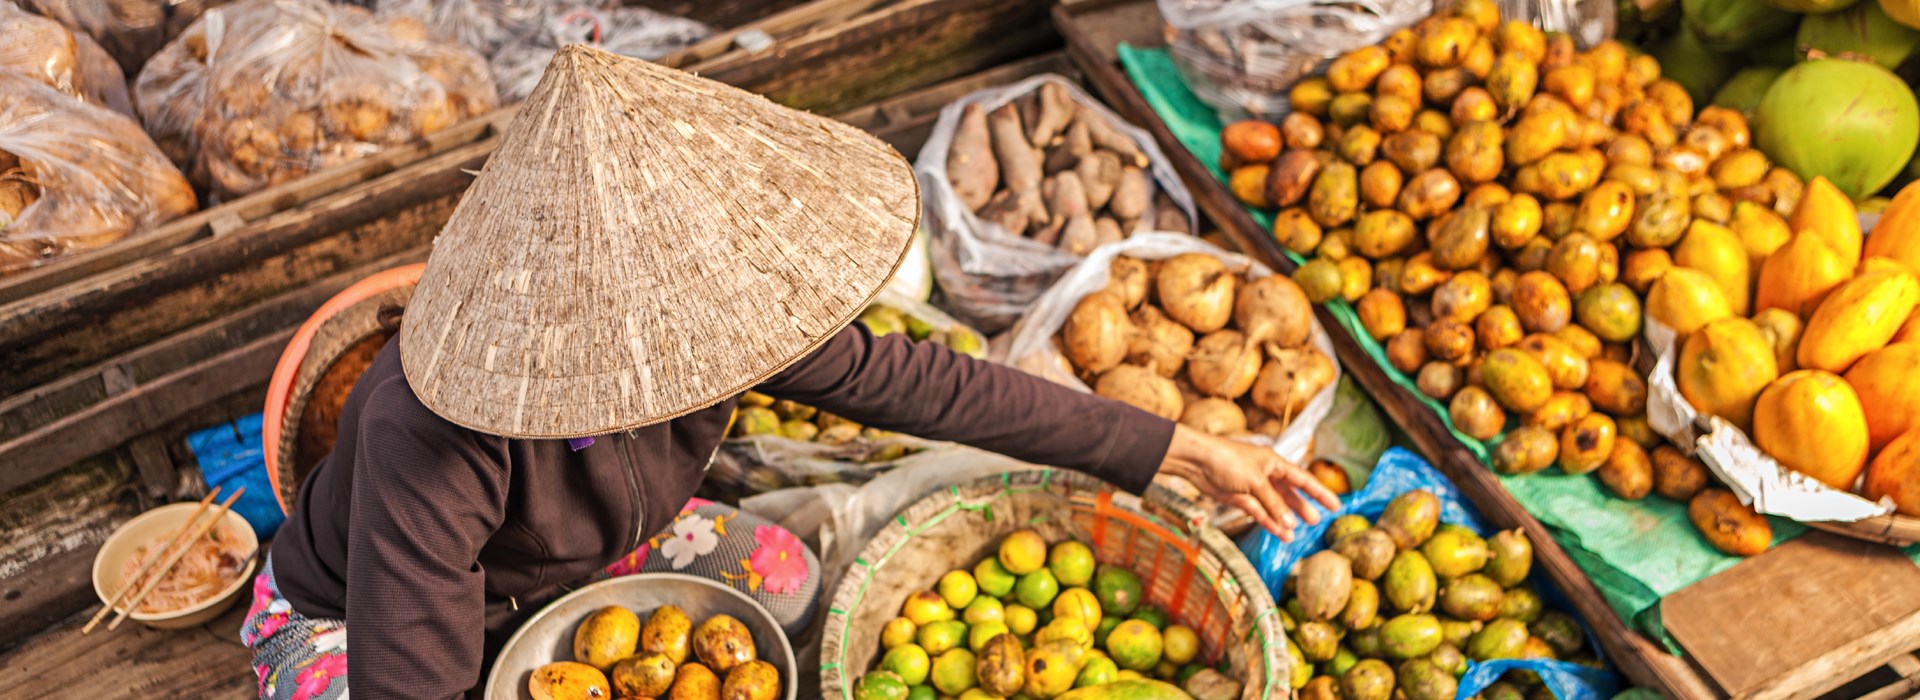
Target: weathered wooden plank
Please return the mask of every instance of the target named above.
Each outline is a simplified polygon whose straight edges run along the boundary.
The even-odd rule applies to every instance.
[[[737,60],[759,52],[736,47],[736,42],[743,36],[756,34],[775,40],[811,28],[847,19],[891,0],[818,0],[795,6],[742,23],[725,25],[732,27],[656,62],[672,67],[685,68],[696,73],[705,72],[707,62]]]
[[[702,68],[702,75],[763,94],[782,104],[814,111],[833,112],[1033,54],[1057,44],[1057,36],[1046,21],[1046,3],[1041,0],[907,0],[833,26],[815,30],[781,42],[774,49],[729,63]]]
[[[644,7],[668,14],[705,23],[713,27],[728,28],[739,27],[782,12],[799,5],[808,4],[806,0],[627,0],[624,5]]]
[[[871,132],[894,147],[909,159],[915,158],[920,148],[928,139],[941,110],[949,103],[980,89],[1013,83],[1039,74],[1054,73],[1078,80],[1078,70],[1064,52],[1055,51],[1007,64],[841,113],[834,118]]]
[[[1607,653],[1623,673],[1640,685],[1659,688],[1673,697],[1705,698],[1717,695],[1684,661],[1667,654],[1628,628],[1542,524],[1523,509],[1490,472],[1447,431],[1438,417],[1390,379],[1324,309],[1315,309],[1322,325],[1330,330],[1342,366],[1410,436],[1421,452],[1468,496],[1496,527],[1523,529],[1534,543],[1537,566],[1563,591],[1595,631]],[[1120,40],[1147,47],[1161,44],[1158,16],[1146,0],[1095,0],[1054,7],[1053,20],[1093,87],[1121,115],[1149,130],[1194,194],[1199,208],[1241,249],[1285,274],[1295,268],[1272,239],[1170,132],[1116,64],[1116,48]]]
[[[239,700],[257,697],[257,682],[250,663],[251,653],[239,642],[238,631],[249,602],[244,598],[224,615],[198,628],[173,631],[154,630],[135,623],[110,632],[97,628],[93,634],[83,636],[78,629],[85,621],[84,613],[64,620],[61,626],[7,653],[0,665],[0,697],[146,700],[150,698],[194,698]]]
[[[140,511],[127,486],[132,469],[119,459],[109,456],[84,462],[38,482],[31,487],[0,494],[0,566],[0,649],[96,600],[90,584],[91,565],[97,547],[113,529]],[[0,697],[13,697],[2,691]]]

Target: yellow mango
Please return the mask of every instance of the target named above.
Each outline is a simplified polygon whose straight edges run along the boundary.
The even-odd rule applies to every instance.
[[[1865,467],[1870,447],[1865,416],[1857,396],[1843,378],[1832,373],[1815,369],[1802,369],[1783,376],[1762,392],[1754,409],[1752,436],[1757,446],[1783,465],[1838,489],[1850,489]]]
[[[1851,277],[1854,266],[1844,259],[1819,237],[1807,232],[1795,236],[1787,244],[1768,257],[1759,271],[1754,307],[1759,310],[1781,308],[1803,318],[1810,316],[1827,294]]]
[[[1867,354],[1886,346],[1920,303],[1920,282],[1913,274],[1900,270],[1879,269],[1869,271],[1843,284],[1827,297],[1808,320],[1797,349],[1796,357],[1799,367],[1842,373]]]
[[[1901,263],[1909,269],[1920,273],[1920,180],[1902,188],[1876,224],[1864,243],[1863,255],[1867,258],[1882,257]]]
[[[1733,315],[1731,307],[1715,280],[1706,274],[1690,268],[1676,267],[1671,269],[1652,285],[1646,301],[1647,313],[1674,330],[1682,339],[1709,323]]]
[[[1743,200],[1734,204],[1728,226],[1740,240],[1748,255],[1750,272],[1756,275],[1765,259],[1788,242],[1793,235],[1785,219],[1768,207],[1752,202]]]
[[[1900,435],[1878,454],[1867,469],[1862,486],[1862,494],[1873,501],[1889,497],[1894,501],[1896,512],[1904,515],[1920,517],[1920,428]]]
[[[1891,343],[1899,343],[1920,342],[1920,314],[1916,314],[1907,321],[1896,334]]]
[[[1746,316],[1750,305],[1751,279],[1748,252],[1740,239],[1728,228],[1700,219],[1694,219],[1682,239],[1670,250],[1675,264],[1681,267],[1697,270],[1711,278],[1720,289],[1733,313],[1739,316]]]
[[[1754,404],[1762,391],[1779,376],[1773,346],[1757,324],[1745,318],[1729,317],[1708,324],[1686,339],[1678,360],[1676,376],[1679,391],[1696,410],[1723,418],[1745,431],[1751,431]]]
[[[1901,434],[1920,425],[1920,344],[1902,343],[1888,346],[1867,354],[1845,373],[1845,378],[1858,397],[1866,414],[1870,445],[1876,453]]]
[[[1861,259],[1862,236],[1855,206],[1849,198],[1824,177],[1816,177],[1806,185],[1802,197],[1789,218],[1791,229],[1797,233],[1812,232],[1834,249],[1851,267]]]

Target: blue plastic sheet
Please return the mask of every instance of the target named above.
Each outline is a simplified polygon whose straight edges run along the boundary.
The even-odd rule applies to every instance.
[[[190,433],[186,439],[188,447],[195,457],[208,488],[222,487],[223,498],[243,486],[246,490],[231,509],[246,519],[262,542],[269,540],[286,519],[274,493],[265,465],[261,431],[262,414],[256,413],[236,420]]]
[[[1262,530],[1256,530],[1240,542],[1270,591],[1281,591],[1295,563],[1325,548],[1324,537],[1334,518],[1355,513],[1375,520],[1395,497],[1420,488],[1432,492],[1441,503],[1441,522],[1465,526],[1485,536],[1493,531],[1457,488],[1422,458],[1403,448],[1393,447],[1383,454],[1364,488],[1344,498],[1340,510],[1297,532],[1295,540],[1289,544]],[[1560,700],[1608,700],[1618,691],[1619,681],[1614,673],[1568,662],[1530,659],[1470,663],[1467,673],[1460,680],[1456,699],[1466,700],[1498,680],[1508,670],[1534,671]],[[1534,586],[1546,604],[1562,610],[1570,609],[1561,593],[1546,581],[1534,580]],[[1581,621],[1591,647],[1599,650],[1591,631]]]

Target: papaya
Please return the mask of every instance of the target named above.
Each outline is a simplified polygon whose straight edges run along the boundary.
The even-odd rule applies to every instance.
[[[1865,467],[1869,449],[1869,440],[1864,412],[1857,396],[1844,379],[1830,372],[1816,369],[1802,369],[1784,375],[1762,392],[1754,408],[1752,436],[1757,446],[1786,467],[1800,472],[1837,489],[1850,490]]]
[[[1757,324],[1745,318],[1731,317],[1712,322],[1686,339],[1678,360],[1676,378],[1680,393],[1697,411],[1721,417],[1744,431],[1751,431],[1754,405],[1760,395],[1779,375],[1773,346]]]
[[[1803,318],[1809,317],[1830,292],[1851,277],[1854,266],[1820,237],[1809,232],[1796,234],[1789,242],[1766,259],[1759,272],[1754,309],[1781,308]]]
[[[1694,219],[1684,236],[1671,252],[1675,264],[1681,267],[1696,270],[1709,276],[1720,289],[1733,313],[1739,316],[1746,316],[1750,305],[1751,278],[1748,251],[1740,239],[1728,228],[1700,219]]]
[[[1770,208],[1754,202],[1744,200],[1734,204],[1728,226],[1739,239],[1748,254],[1750,272],[1756,275],[1765,259],[1789,241],[1793,234],[1786,220]]]
[[[1863,254],[1866,258],[1883,257],[1903,264],[1910,270],[1920,272],[1920,180],[1903,187],[1888,206],[1864,243]],[[1920,7],[1920,0],[1915,0],[1916,7]]]
[[[1844,376],[1858,397],[1866,414],[1870,448],[1878,453],[1897,437],[1920,425],[1920,344],[1903,343],[1888,346],[1870,353],[1854,364]]]
[[[1862,491],[1867,498],[1875,500],[1886,498],[1893,500],[1897,512],[1909,516],[1920,516],[1920,429],[1912,429],[1898,436],[1882,449],[1867,469]]]
[[[1920,302],[1920,282],[1913,274],[1902,269],[1881,268],[1868,271],[1844,283],[1823,300],[1809,319],[1802,333],[1795,357],[1800,367],[1842,373],[1867,354],[1888,344]]]
[[[1801,198],[1788,220],[1791,229],[1797,233],[1811,232],[1835,250],[1850,266],[1858,264],[1863,246],[1862,235],[1854,203],[1830,181],[1823,176],[1816,176],[1806,184]]]
[[[1676,267],[1667,271],[1650,289],[1646,303],[1647,313],[1672,329],[1680,338],[1689,335],[1713,321],[1733,316],[1732,307],[1714,278],[1700,271],[1682,267]]]
[[[1777,370],[1783,374],[1797,369],[1797,348],[1804,324],[1801,318],[1783,309],[1777,308],[1770,308],[1761,311],[1753,316],[1752,320],[1761,330],[1773,347]]]

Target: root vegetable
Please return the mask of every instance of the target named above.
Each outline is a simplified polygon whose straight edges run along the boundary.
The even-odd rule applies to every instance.
[[[1026,216],[1029,222],[1044,225],[1052,223],[1041,196],[1040,187],[1042,176],[1038,153],[1033,149],[1023,133],[1018,109],[1009,104],[987,115],[992,147],[1001,169],[1002,184],[1016,196],[1017,211]]]
[[[1088,207],[1096,211],[1107,206],[1123,176],[1122,167],[1119,156],[1107,151],[1097,151],[1080,158],[1074,168],[1085,190]]]
[[[1028,123],[1028,139],[1035,148],[1042,148],[1052,145],[1057,135],[1073,121],[1078,109],[1076,104],[1064,88],[1054,83],[1044,83],[1039,87],[1037,112],[1034,119]]]
[[[1182,209],[1164,192],[1164,191],[1155,193],[1155,219],[1153,228],[1160,231],[1179,232],[1188,232],[1192,231],[1191,223]]]
[[[1180,423],[1209,434],[1220,436],[1233,436],[1247,432],[1247,417],[1237,404],[1228,400],[1211,397],[1188,403],[1180,418]]]
[[[1106,290],[1117,293],[1129,311],[1137,309],[1146,298],[1152,283],[1152,274],[1146,261],[1128,256],[1116,256],[1109,264],[1109,280]],[[1103,217],[1100,221],[1113,222]]]
[[[964,109],[949,152],[947,164],[947,176],[954,190],[968,210],[978,212],[991,200],[1000,180],[1000,170],[992,152],[985,111],[975,104]]]
[[[1150,369],[1163,376],[1171,378],[1182,369],[1195,344],[1194,334],[1187,328],[1169,319],[1154,306],[1142,306],[1131,317],[1135,332],[1129,343],[1125,362]]]
[[[1076,368],[1089,375],[1099,374],[1115,367],[1125,359],[1134,330],[1121,299],[1111,294],[1098,292],[1081,299],[1062,328],[1063,350],[1068,359]]]
[[[1185,404],[1178,388],[1173,381],[1147,369],[1123,364],[1101,375],[1095,385],[1095,394],[1126,403],[1169,420],[1178,420],[1184,412]]]
[[[1237,399],[1248,391],[1259,375],[1262,363],[1259,346],[1248,343],[1246,335],[1234,330],[1219,330],[1207,335],[1199,341],[1189,359],[1186,374],[1196,389],[1207,395],[1228,399]]]
[[[1110,217],[1101,217],[1095,220],[1096,238],[1096,245],[1101,246],[1122,241],[1126,235],[1118,223]]]
[[[1075,256],[1085,256],[1100,244],[1098,229],[1090,215],[1081,212],[1067,219],[1060,233],[1057,248],[1062,251]]]
[[[1036,239],[1044,241],[1065,240],[1060,232],[1074,217],[1088,214],[1087,197],[1079,176],[1070,170],[1044,181],[1041,190],[1052,222],[1036,234]],[[1082,242],[1090,244],[1093,239],[1092,231],[1083,231],[1087,235]]]
[[[1082,112],[1080,121],[1087,125],[1094,146],[1112,151],[1122,157],[1123,162],[1134,167],[1145,168],[1150,162],[1137,143],[1099,116],[1090,112]]]
[[[1198,253],[1187,253],[1163,261],[1156,280],[1156,289],[1161,307],[1169,317],[1200,333],[1209,333],[1225,327],[1231,316],[1237,279],[1220,260],[1210,255]]]
[[[1334,380],[1334,366],[1326,356],[1314,348],[1288,349],[1268,344],[1267,349],[1270,359],[1261,370],[1251,391],[1254,404],[1288,422],[1302,411],[1308,402]]]
[[[1013,236],[1024,236],[1031,223],[1028,215],[1021,208],[1017,194],[1010,190],[1002,190],[996,194],[978,214],[981,219],[999,226]]]
[[[1303,290],[1289,278],[1277,274],[1248,283],[1236,296],[1233,316],[1235,325],[1244,332],[1249,343],[1256,346],[1271,342],[1287,348],[1300,347],[1306,343],[1311,333],[1312,308]]]
[[[1137,219],[1143,215],[1150,200],[1152,190],[1146,171],[1132,166],[1123,169],[1119,180],[1107,205],[1112,214],[1122,219]]]

